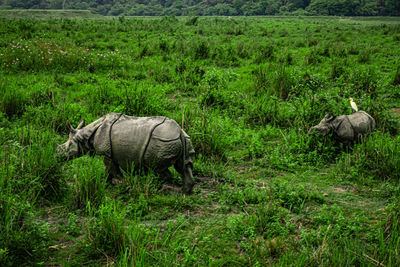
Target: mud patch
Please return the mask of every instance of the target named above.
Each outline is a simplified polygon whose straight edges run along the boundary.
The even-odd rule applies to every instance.
[[[400,108],[392,108],[391,111],[393,113],[398,116],[399,116],[400,112]]]

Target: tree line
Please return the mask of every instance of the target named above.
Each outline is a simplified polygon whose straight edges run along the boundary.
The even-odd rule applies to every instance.
[[[103,15],[120,16],[118,15],[133,16],[153,16],[174,15],[211,16],[215,15],[228,16],[280,15],[325,15],[348,16],[400,16],[400,0],[252,0],[248,1],[242,0],[0,0],[0,9],[73,9],[88,10]]]

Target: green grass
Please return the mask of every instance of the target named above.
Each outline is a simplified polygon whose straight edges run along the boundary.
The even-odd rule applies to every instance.
[[[70,19],[71,13],[54,12],[34,18],[13,18],[19,14],[0,12],[0,265],[44,265],[189,266],[274,265],[278,266],[399,265],[398,245],[400,184],[399,153],[399,110],[400,23],[397,18],[273,17],[240,17],[234,18],[212,17],[96,18]],[[141,175],[126,172],[116,186],[108,184],[101,157],[90,158],[86,156],[69,162],[57,162],[54,149],[68,138],[67,119],[75,128],[83,118],[89,123],[108,112],[121,112],[134,116],[167,116],[176,120],[191,137],[196,153],[193,172],[196,182],[192,196],[181,195],[182,180],[176,171],[172,171],[172,179],[164,181],[155,174]],[[336,144],[330,136],[319,138],[307,135],[307,131],[329,112],[335,115],[351,114],[349,97],[375,118],[378,130],[351,148]],[[47,18],[58,13],[63,19]]]

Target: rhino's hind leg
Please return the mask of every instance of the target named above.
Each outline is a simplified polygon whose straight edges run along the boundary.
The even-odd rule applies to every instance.
[[[123,182],[119,179],[122,177],[122,174],[118,166],[112,161],[108,159],[104,158],[104,163],[106,167],[107,181],[109,183],[113,184],[113,185],[122,183]]]

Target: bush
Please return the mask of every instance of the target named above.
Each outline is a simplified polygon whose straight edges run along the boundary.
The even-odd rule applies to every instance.
[[[259,64],[264,63],[268,61],[273,61],[274,59],[274,47],[272,44],[269,44],[265,45],[260,45],[262,46],[258,47],[256,57],[254,62],[255,64]]]

